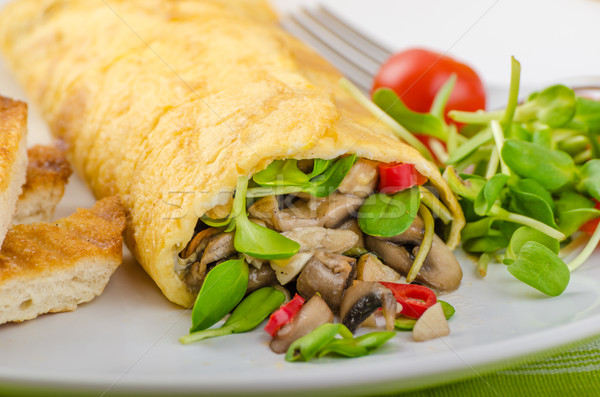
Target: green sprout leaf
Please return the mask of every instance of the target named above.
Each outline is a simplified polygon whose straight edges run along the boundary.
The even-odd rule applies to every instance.
[[[555,221],[553,211],[551,207],[545,199],[535,194],[526,191],[520,190],[518,185],[514,185],[509,187],[511,199],[509,207],[509,210],[516,213],[524,215],[537,220],[556,229],[558,228]]]
[[[337,160],[321,174],[312,179],[308,185],[301,190],[304,192],[310,194],[316,197],[327,197],[337,189],[352,166],[356,162],[357,156],[355,154],[343,157]]]
[[[588,129],[597,131],[600,130],[600,101],[581,97],[578,97],[577,100],[576,110],[576,114],[575,118],[576,120],[585,124]]]
[[[474,204],[474,209],[476,214],[482,216],[488,215],[489,212],[498,199],[501,192],[509,178],[509,176],[504,174],[496,174],[486,182],[482,189],[479,192],[476,197]]]
[[[356,155],[349,155],[340,158],[334,161],[318,159],[314,161],[313,169],[310,174],[306,174],[299,170],[297,166],[297,160],[278,160],[273,162],[264,170],[256,174],[253,179],[260,187],[252,188],[245,194],[249,197],[257,197],[302,192],[310,194],[316,197],[327,197],[337,189],[356,160]]]
[[[370,354],[395,335],[395,332],[373,332],[354,338],[348,328],[342,324],[337,324],[327,323],[318,327],[306,335],[296,340],[289,348],[285,356],[286,361],[308,361],[315,357],[322,357],[328,354],[335,354],[347,357],[358,357]],[[342,338],[335,338],[338,334]]]
[[[534,180],[546,189],[552,192],[556,191],[574,181],[576,176],[576,169],[573,160],[567,153],[556,150],[551,150],[529,142],[520,141],[513,139],[507,139],[504,143],[501,154],[502,158],[509,167],[513,171],[523,178],[529,178]]]
[[[413,111],[406,106],[394,91],[387,88],[380,88],[373,93],[372,101],[376,104],[396,121],[411,132],[417,132],[437,138],[443,141],[447,141],[447,131],[441,119],[429,113],[421,113]]]
[[[527,226],[522,226],[514,232],[506,251],[505,257],[509,259],[516,259],[523,245],[529,241],[535,241],[545,246],[553,252],[553,253],[558,254],[560,247],[559,241],[548,236],[547,235]]]
[[[570,279],[570,273],[566,264],[550,249],[544,245],[536,241],[529,241],[522,245],[517,257],[512,263],[508,265],[508,270],[514,277],[549,296],[559,296],[566,288]]]
[[[264,287],[253,292],[244,299],[240,303],[225,322],[222,327],[214,329],[207,329],[194,332],[179,339],[181,343],[186,344],[200,341],[204,339],[236,333],[240,333],[247,332],[255,328],[270,314],[278,308],[285,300],[285,294],[273,287]]]
[[[265,169],[255,174],[253,180],[258,184],[262,186],[298,186],[306,184],[309,182],[309,176],[298,169],[297,160],[293,159],[288,160],[275,160]]]
[[[592,197],[599,201],[600,201],[600,159],[595,159],[587,162],[581,167],[580,174],[580,180],[577,185],[577,189],[582,193],[587,194]]]
[[[229,260],[216,265],[207,275],[203,283],[194,305],[192,312],[192,324],[190,332],[194,332],[203,330],[211,326],[220,320],[236,306],[240,302],[244,295],[247,287],[249,270],[247,265],[243,258],[235,260]]]
[[[527,122],[537,120],[551,127],[560,127],[568,123],[573,118],[576,108],[576,97],[573,90],[563,85],[556,85],[547,88],[538,93],[532,94],[526,103],[517,107],[517,111],[514,119],[519,122]]]
[[[385,237],[389,237],[397,235],[407,230],[413,222],[417,214],[420,203],[420,193],[418,187],[413,187],[391,195],[380,193],[369,196],[362,205],[358,213],[358,223],[361,230],[368,235]]]
[[[299,251],[300,245],[296,242],[287,238],[276,231],[267,228],[256,224],[250,221],[246,213],[246,193],[248,181],[246,177],[239,177],[236,189],[232,211],[235,221],[235,227],[234,246],[237,251],[260,259],[283,259],[291,257]]]

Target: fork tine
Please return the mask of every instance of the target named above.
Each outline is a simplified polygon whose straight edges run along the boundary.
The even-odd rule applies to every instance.
[[[391,56],[392,51],[362,33],[355,27],[351,25],[336,15],[326,7],[321,5],[316,9],[324,26],[331,26],[330,30],[340,37],[345,39],[346,42],[351,43],[358,49],[374,60],[379,64],[384,62]]]
[[[381,62],[370,55],[368,50],[365,50],[357,46],[346,38],[341,33],[337,33],[331,26],[330,21],[323,21],[323,15],[318,13],[314,13],[307,9],[302,9],[299,14],[302,15],[305,26],[309,29],[330,47],[334,49],[341,54],[347,59],[351,61],[358,67],[373,76],[377,73]]]
[[[373,74],[369,73],[362,68],[358,66],[351,60],[322,39],[319,35],[315,34],[311,29],[314,27],[299,18],[295,15],[290,14],[281,21],[282,26],[291,33],[311,45],[324,57],[328,60],[349,79],[361,89],[367,93],[370,89]]]

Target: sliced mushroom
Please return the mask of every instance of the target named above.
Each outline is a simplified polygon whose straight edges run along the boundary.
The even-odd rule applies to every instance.
[[[358,237],[358,239],[353,248],[358,247],[364,248],[364,237],[363,233],[358,224],[357,219],[353,218],[349,218],[336,227],[339,230],[349,230],[354,232]]]
[[[189,266],[184,276],[184,281],[188,289],[193,292],[197,292],[199,291],[206,276],[207,272],[207,263],[195,262],[190,266]]]
[[[324,220],[318,216],[318,209],[320,204],[324,200],[299,199],[287,208],[281,210],[276,196],[266,196],[253,204],[249,209],[250,217],[264,221],[266,226],[281,232],[292,230],[298,227],[323,226]]]
[[[276,197],[272,195],[262,198],[251,205],[248,210],[251,221],[252,218],[263,221],[267,227],[274,228],[273,223],[273,219],[274,215],[279,209],[279,205]]]
[[[201,262],[206,264],[227,258],[233,255],[237,252],[234,246],[234,233],[230,232],[226,233],[222,232],[211,237],[202,255]]]
[[[282,232],[285,231],[289,231],[299,227],[323,226],[325,222],[323,218],[318,216],[318,208],[316,209],[311,206],[314,204],[311,200],[306,201],[301,199],[296,201],[289,207],[274,213],[273,222],[275,229]]]
[[[209,237],[221,231],[219,229],[211,227],[200,231],[190,241],[187,245],[185,249],[179,254],[180,258],[195,261],[197,254],[202,252],[205,248],[208,243]],[[192,257],[193,254],[196,254],[196,256]]]
[[[377,282],[357,282],[345,291],[340,310],[340,316],[344,325],[353,333],[375,310],[382,307],[387,330],[393,331],[396,314],[396,300],[392,292]]]
[[[424,233],[424,223],[422,219],[417,216],[411,225],[407,230],[400,234],[395,236],[389,237],[377,237],[397,244],[404,245],[402,244],[420,245],[423,239]]]
[[[306,302],[290,323],[283,326],[276,334],[270,343],[270,347],[274,353],[285,353],[293,342],[303,336],[309,333],[320,325],[333,322],[334,317],[333,313],[325,301],[318,295],[314,295],[311,299]]]
[[[248,283],[246,293],[250,293],[260,288],[267,286],[272,285],[277,283],[277,279],[274,270],[269,266],[261,266],[261,268],[249,267],[249,272]]]
[[[435,235],[431,247],[419,272],[423,281],[432,287],[441,291],[450,291],[456,289],[460,284],[463,274],[460,265],[455,256],[443,241]],[[413,247],[413,255],[417,254],[419,247]]]
[[[415,258],[407,251],[405,247],[397,245],[393,243],[370,235],[365,235],[365,245],[368,250],[377,253],[382,258],[384,263],[389,266],[398,273],[406,275],[409,271]]]
[[[338,193],[333,193],[328,198],[327,202],[319,207],[319,217],[323,222],[323,226],[327,228],[334,228],[349,217],[355,217],[358,210],[364,201],[364,198]]]
[[[397,282],[401,280],[401,275],[388,266],[384,265],[374,254],[363,254],[360,258],[357,265],[357,279],[363,281],[378,281]]]
[[[361,197],[366,197],[372,193],[376,186],[378,178],[377,162],[361,158],[351,168],[344,178],[338,189],[341,193],[354,195]]]
[[[335,253],[341,253],[353,247],[358,240],[358,236],[354,232],[347,230],[328,229],[321,227],[300,227],[290,231],[281,233],[286,237],[299,243],[301,247],[299,251],[309,251],[319,249],[323,249]]]
[[[208,271],[208,265],[228,258],[236,253],[233,242],[234,236],[233,232],[226,233],[224,232],[218,232],[205,237],[197,246],[196,251],[185,260],[192,263],[187,267],[183,277],[186,285],[191,291],[199,291]]]
[[[416,278],[418,280],[432,287],[441,291],[450,291],[456,289],[460,284],[462,277],[462,271],[459,264],[454,255],[440,238],[434,235],[432,245],[428,254]],[[365,241],[367,248],[375,252],[382,257],[384,263],[391,267],[396,271],[404,275],[408,273],[412,264],[417,251],[413,250],[412,254],[408,252],[406,248],[398,245],[379,237],[366,236]]]
[[[298,277],[296,285],[298,293],[306,299],[309,299],[318,292],[334,312],[339,309],[344,291],[354,279],[356,259],[336,254],[321,250],[318,250],[304,268]]]

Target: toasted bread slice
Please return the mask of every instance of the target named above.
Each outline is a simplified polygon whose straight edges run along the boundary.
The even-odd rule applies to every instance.
[[[81,209],[68,217],[57,220],[51,224],[43,223],[13,226],[7,234],[0,255],[0,324],[7,322],[18,322],[34,318],[41,314],[74,310],[79,303],[87,302],[102,293],[110,277],[122,261],[122,233],[125,227],[125,215],[123,205],[117,196],[101,200],[90,209]]]
[[[26,179],[27,161],[26,143],[27,133],[27,107],[25,103],[0,96],[0,242],[3,240],[11,223],[16,203]]]
[[[65,156],[64,151],[55,146],[49,146],[37,145],[27,150],[28,160],[26,181],[23,186],[23,190],[16,204],[16,211],[12,219],[13,224],[27,224],[37,222],[49,222],[53,216],[56,206],[62,197],[67,183],[72,170]]]

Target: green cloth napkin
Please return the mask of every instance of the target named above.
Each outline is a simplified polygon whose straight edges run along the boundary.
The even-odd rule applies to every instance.
[[[484,397],[491,396],[495,397],[502,396],[542,396],[546,397],[557,396],[600,396],[600,338],[592,342],[549,357],[541,360],[507,369],[486,375],[459,382],[411,392],[392,395],[399,397],[428,397],[471,396]]]

